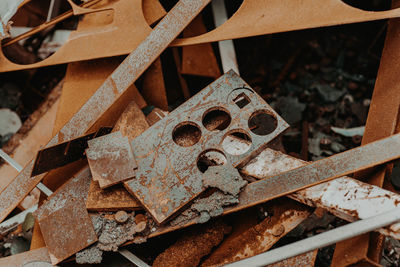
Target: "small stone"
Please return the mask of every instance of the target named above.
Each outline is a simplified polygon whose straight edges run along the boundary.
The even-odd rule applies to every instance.
[[[147,221],[146,217],[142,214],[137,214],[135,217],[135,224],[139,224],[139,223],[144,221],[145,222]]]
[[[135,232],[139,232],[138,233],[142,232],[146,229],[147,223],[144,221],[143,221],[139,222],[139,223],[135,225]]]
[[[123,211],[118,211],[114,216],[115,220],[119,223],[125,223],[128,219],[129,216],[128,216],[127,212]]]
[[[285,230],[285,227],[283,225],[279,225],[279,226],[273,229],[272,231],[272,235],[276,236],[277,237],[282,236],[280,235],[284,234]]]

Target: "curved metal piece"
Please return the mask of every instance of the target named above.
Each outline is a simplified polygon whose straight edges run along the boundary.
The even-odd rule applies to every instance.
[[[88,28],[80,27],[71,33],[65,44],[55,53],[42,61],[26,65],[22,65],[14,63],[7,59],[2,50],[0,52],[0,68],[1,72],[35,68],[52,65],[99,58],[115,56],[129,53],[135,49],[150,33],[151,29],[144,16],[142,9],[142,0],[120,0],[104,8],[113,10],[113,21],[109,24]],[[107,12],[97,12],[96,16],[107,16],[100,14]],[[93,8],[92,11],[99,11]],[[91,19],[86,17],[83,19]]]
[[[175,40],[172,45],[177,46],[190,45],[232,39],[283,32],[311,28],[329,26],[352,23],[398,17],[400,16],[400,9],[398,8],[386,11],[374,12],[361,10],[350,6],[339,0],[244,0],[244,2],[233,16],[226,22],[219,27],[207,33],[194,37]]]

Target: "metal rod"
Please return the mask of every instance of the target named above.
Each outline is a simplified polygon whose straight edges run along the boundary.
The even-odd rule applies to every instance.
[[[237,62],[234,44],[232,40],[225,40],[223,41],[219,41],[218,44],[221,60],[223,71],[225,73],[232,69],[238,74],[240,74]],[[225,5],[224,0],[212,0],[212,10],[215,26],[218,27],[228,20],[228,18]]]
[[[55,0],[51,0],[49,7],[49,8],[47,16],[46,22],[49,22],[51,20],[53,13],[54,6]]]
[[[371,231],[394,223],[400,220],[400,208],[396,208],[388,212],[386,212],[376,216],[354,222],[320,234],[293,243],[258,255],[253,257],[229,264],[226,266],[264,266],[281,261],[288,258],[303,254],[312,250],[325,247],[336,243]]]
[[[21,212],[16,215],[5,221],[0,224],[0,234],[3,234],[18,226],[19,225],[24,222],[25,218],[28,213],[32,213],[37,210],[38,206],[38,204],[35,204],[35,205]]]
[[[0,148],[0,157],[4,159],[7,163],[13,167],[19,172],[23,169],[22,166],[13,159],[6,153]],[[53,192],[47,187],[42,183],[40,182],[36,187],[41,191],[47,196],[50,196]]]
[[[126,249],[122,249],[118,251],[120,254],[139,267],[150,267],[150,266],[135,255],[133,253]]]

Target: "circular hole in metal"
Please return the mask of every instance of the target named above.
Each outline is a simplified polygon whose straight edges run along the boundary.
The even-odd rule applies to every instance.
[[[203,173],[211,166],[219,166],[224,165],[228,162],[225,156],[221,151],[214,149],[210,149],[202,152],[199,156],[197,160],[197,166],[199,170]]]
[[[250,117],[248,122],[248,126],[251,131],[255,134],[263,136],[263,135],[267,135],[273,132],[277,127],[277,120],[269,111],[265,110],[258,110],[253,113]]]
[[[199,127],[195,123],[191,122],[182,122],[175,127],[172,134],[173,141],[178,145],[184,147],[188,147],[192,146],[198,142],[200,140],[201,136],[201,131]]]
[[[231,121],[231,117],[228,111],[225,109],[221,107],[213,107],[205,112],[203,115],[202,123],[205,128],[210,131],[221,131],[225,129],[230,125]]]
[[[250,137],[244,130],[239,129],[237,130],[233,130],[226,134],[222,141],[222,146],[225,152],[226,152],[231,155],[241,155],[247,152],[250,148],[252,144],[252,141]]]

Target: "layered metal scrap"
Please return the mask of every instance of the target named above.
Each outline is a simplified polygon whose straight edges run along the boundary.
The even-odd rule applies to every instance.
[[[53,194],[41,204],[34,213],[45,247],[0,260],[2,266],[24,266],[31,263],[56,265],[74,256],[77,263],[101,263],[104,251],[119,251],[121,247],[130,244],[143,244],[151,238],[193,225],[203,224],[199,230],[191,231],[164,252],[154,261],[154,265],[174,264],[174,251],[185,249],[189,252],[181,261],[188,265],[198,265],[203,257],[210,256],[200,264],[207,266],[227,264],[266,252],[283,237],[311,215],[314,208],[327,210],[334,215],[349,222],[359,221],[359,226],[382,213],[399,209],[400,194],[381,188],[382,183],[369,184],[347,176],[357,172],[357,179],[369,174],[362,171],[400,158],[400,134],[394,134],[395,129],[366,141],[359,147],[313,162],[306,162],[272,149],[270,144],[290,126],[262,97],[232,70],[219,77],[219,68],[214,54],[206,58],[196,54],[197,48],[208,54],[213,54],[210,42],[308,28],[399,17],[399,8],[381,12],[367,12],[352,8],[338,0],[313,1],[261,1],[245,0],[234,16],[211,32],[206,32],[199,16],[180,40],[176,38],[207,5],[211,0],[181,0],[166,14],[157,1],[143,1],[143,7],[150,7],[146,17],[142,14],[141,1],[119,0],[95,11],[113,10],[115,21],[102,30],[93,30],[91,38],[78,30],[60,53],[39,63],[21,67],[1,59],[0,68],[6,71],[120,55],[131,52],[123,62],[113,63],[116,68],[92,64],[94,79],[86,81],[93,92],[87,94],[70,117],[63,122],[45,148],[37,154],[0,194],[0,219],[4,220],[42,180],[46,183],[60,177],[64,178]],[[183,64],[177,66],[181,74],[201,75],[217,79],[191,98],[189,88],[180,77],[185,102],[169,113],[156,108],[145,117],[141,109],[150,103],[168,109],[166,89],[164,85],[160,55],[168,46],[194,45],[200,46],[183,48],[182,56]],[[222,240],[231,227],[213,218],[251,208],[264,202],[271,212],[264,221],[252,220],[244,213],[237,218],[245,225],[227,240]],[[271,266],[314,265],[318,246],[310,248]],[[400,226],[398,222],[389,221],[370,226],[377,234],[400,239]],[[76,90],[77,78],[88,63],[80,62],[68,70],[65,90]],[[90,6],[96,4],[89,1],[81,6],[71,3],[72,11],[65,13],[64,17],[91,13]],[[152,91],[140,95],[134,84],[147,69],[142,83]],[[123,255],[139,266],[146,264],[125,250]],[[365,131],[370,134],[376,116],[373,112]],[[385,52],[395,40],[392,26]],[[179,51],[172,47],[175,61],[180,62]],[[195,248],[189,244],[204,241],[204,247]],[[258,265],[262,255],[246,262]],[[95,42],[94,47],[85,46],[88,37]],[[396,107],[390,123],[398,122]],[[390,78],[383,63],[380,73]],[[350,263],[366,260],[367,254],[360,257]],[[164,17],[153,29],[148,25]],[[376,95],[372,101],[387,103]],[[197,66],[193,58],[205,61]],[[340,262],[338,249],[334,261]],[[303,16],[290,16],[299,11]],[[77,54],[76,46],[84,47]],[[200,35],[185,37],[192,32]]]

